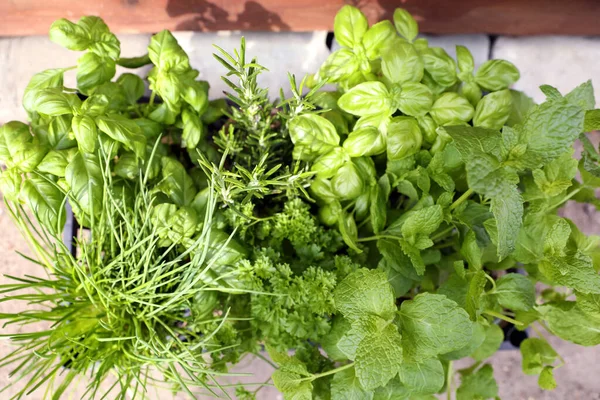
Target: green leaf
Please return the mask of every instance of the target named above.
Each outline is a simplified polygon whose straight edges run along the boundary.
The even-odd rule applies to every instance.
[[[470,51],[465,47],[461,45],[457,45],[456,48],[457,61],[459,70],[463,73],[471,74],[474,70],[474,60],[472,55]]]
[[[359,70],[360,66],[360,61],[353,51],[343,48],[330,54],[319,70],[319,75],[323,78],[331,82],[337,82],[350,76]]]
[[[584,124],[584,128],[583,132],[589,132],[597,130],[600,130],[600,110],[588,110],[590,111],[586,111],[585,115]]]
[[[334,20],[334,31],[335,39],[343,46],[352,48],[360,44],[368,28],[368,21],[362,12],[357,8],[349,5],[345,5],[337,13]]]
[[[546,340],[538,338],[526,338],[520,345],[520,350],[522,357],[522,369],[525,374],[530,375],[536,375],[541,373],[543,368],[547,365],[552,365],[558,356],[556,352]]]
[[[600,322],[589,318],[575,303],[570,301],[555,304],[543,305],[538,308],[551,333],[565,340],[584,346],[595,346],[600,344]]]
[[[489,91],[497,91],[509,88],[514,83],[519,79],[520,75],[518,70],[511,62],[504,60],[488,60],[479,68],[475,75],[475,80],[478,85]]]
[[[108,27],[100,17],[94,16],[83,16],[77,23],[81,28],[82,26],[92,41],[88,50],[97,54],[102,57],[107,57],[115,60],[119,58],[120,52],[120,43],[114,34],[111,33]]]
[[[295,357],[288,356],[287,354],[278,352],[271,348],[268,348],[269,355],[273,361],[279,365],[279,369],[274,372],[272,376],[273,382],[278,390],[282,392],[286,399],[303,400],[311,400],[313,386],[310,380],[302,380],[311,376],[304,364]]]
[[[114,76],[116,72],[116,64],[114,60],[106,57],[102,57],[92,52],[88,52],[78,59],[77,78],[77,86],[80,91],[87,94],[92,89],[106,82],[109,82]]]
[[[346,244],[352,249],[358,253],[362,253],[362,250],[358,247],[357,240],[358,236],[356,223],[352,214],[348,214],[344,212],[338,216],[338,228],[343,239]]]
[[[186,148],[191,149],[195,149],[202,138],[204,134],[205,129],[203,125],[199,116],[194,112],[187,108],[184,108],[181,115],[183,124],[182,143]]]
[[[373,400],[373,391],[366,391],[361,385],[355,373],[354,368],[349,368],[334,374],[331,384],[331,395],[333,399],[356,400]]]
[[[387,216],[387,203],[391,190],[389,179],[388,175],[384,174],[378,181],[377,185],[372,186],[370,196],[370,211],[371,223],[374,233],[378,234],[380,232],[385,228]]]
[[[91,39],[86,31],[82,26],[73,23],[63,18],[61,18],[53,23],[50,28],[49,33],[50,40],[70,50],[79,51],[86,50],[92,43]]]
[[[535,304],[535,288],[533,282],[523,275],[515,273],[510,273],[503,276],[497,281],[495,293],[499,304],[506,308],[516,311],[528,311],[532,309]]]
[[[523,210],[523,202],[516,186],[508,190],[504,193],[493,198],[491,202],[490,209],[494,215],[496,223],[498,234],[497,253],[500,260],[504,259],[514,251],[517,238],[522,224]]]
[[[564,96],[570,103],[576,105],[580,107],[584,110],[594,110],[596,103],[594,93],[594,91],[591,80],[588,80],[580,85]]]
[[[343,147],[347,154],[351,157],[372,156],[381,154],[386,151],[386,143],[385,136],[381,134],[379,130],[372,126],[366,126],[353,130],[343,143]]]
[[[554,390],[557,386],[556,382],[553,375],[553,366],[547,366],[542,369],[538,381],[540,388],[547,390]]]
[[[415,154],[420,150],[422,143],[422,134],[416,119],[409,117],[393,117],[388,127],[387,138],[387,155],[389,160],[399,160]]]
[[[346,333],[351,329],[351,325],[346,319],[339,315],[333,319],[332,326],[330,330],[321,341],[321,345],[327,354],[327,356],[333,360],[340,361],[347,360],[348,356],[340,349],[338,345]]]
[[[474,321],[476,321],[478,317],[480,312],[482,296],[487,282],[486,274],[482,269],[473,274],[469,282],[469,286],[467,291],[466,300],[466,309],[469,314],[470,318]]]
[[[294,153],[295,158],[310,161],[315,159],[320,155],[325,154],[332,150],[339,145],[340,138],[332,123],[325,118],[314,114],[304,114],[293,118],[288,123],[288,127],[292,141],[296,146]],[[301,149],[301,153],[296,153],[297,149]]]
[[[192,179],[187,173],[183,165],[178,161],[170,157],[162,157],[161,161],[162,167],[162,174],[163,180],[157,185],[157,189],[169,196],[172,201],[179,206],[186,206],[191,204],[197,192],[197,190]]]
[[[495,398],[498,396],[498,387],[493,375],[493,369],[491,365],[486,364],[473,374],[463,377],[461,384],[456,393],[456,400],[486,399]]]
[[[459,89],[458,93],[469,101],[470,105],[477,106],[483,95],[481,88],[473,81],[469,81],[463,83]]]
[[[122,88],[128,103],[132,105],[136,104],[139,99],[144,95],[145,87],[143,80],[138,76],[134,74],[130,73],[124,73],[119,76],[117,82]]]
[[[347,162],[349,161],[349,157],[343,148],[339,147],[335,147],[329,152],[320,156],[313,164],[311,168],[312,171],[316,172],[318,177],[326,179],[333,177],[338,170]]]
[[[86,218],[95,217],[102,207],[104,182],[101,168],[99,160],[97,156],[92,154],[78,152],[73,158],[66,168],[65,173],[65,178],[70,190],[70,202],[76,212],[84,214]]]
[[[459,349],[468,344],[471,339],[473,331],[472,324],[467,313],[454,302],[443,295],[426,293],[418,294],[413,300],[403,302],[400,311],[402,338],[404,352],[409,354],[415,360],[422,360]]]
[[[334,298],[336,307],[345,317],[351,321],[355,320],[366,314],[371,314],[376,315],[386,320],[392,319],[396,311],[396,307],[394,303],[395,298],[392,289],[387,280],[387,276],[383,271],[375,270],[359,269],[346,277],[336,288],[334,292]]]
[[[399,34],[407,40],[412,42],[416,37],[418,33],[418,24],[409,12],[401,8],[397,8],[394,12],[393,16],[394,24]]]
[[[342,200],[352,200],[357,198],[363,193],[364,187],[364,182],[354,162],[346,162],[343,166],[339,168],[337,172],[331,181],[332,192]]]
[[[41,224],[52,232],[58,234],[62,232],[66,219],[66,212],[64,209],[64,200],[65,196],[59,188],[53,183],[41,177],[33,175],[23,181],[22,183],[20,196],[34,214]]]
[[[364,35],[362,39],[362,43],[365,49],[365,53],[368,59],[372,60],[380,57],[382,51],[388,44],[392,40],[397,37],[394,27],[388,19],[377,23],[371,26]]]
[[[509,118],[512,107],[512,97],[509,90],[500,90],[502,91],[493,92],[485,96],[478,102],[473,119],[473,125],[484,128],[500,130]]]
[[[477,361],[482,361],[494,355],[498,351],[504,340],[504,334],[502,329],[496,324],[490,323],[485,329],[485,339],[481,344],[470,356]]]
[[[391,96],[384,84],[380,82],[374,81],[362,83],[354,87],[342,95],[338,101],[338,106],[343,110],[351,114],[362,116],[381,114],[385,114],[389,115],[393,113]]]
[[[441,362],[435,358],[432,358],[421,361],[408,361],[401,364],[399,374],[399,378],[402,383],[411,393],[420,394],[434,394],[439,392],[442,388],[445,382],[445,376],[444,369]]]
[[[41,90],[49,88],[58,88],[62,89],[63,85],[64,69],[57,68],[59,69],[49,69],[36,74],[31,78],[24,92],[22,102],[24,108],[29,112],[35,111],[36,99]]]
[[[456,63],[442,48],[427,48],[419,51],[424,64],[424,67],[427,73],[424,77],[429,77],[437,86],[438,84],[440,90],[434,90],[434,92],[439,94],[445,89],[455,84],[457,79],[456,70]]]
[[[116,141],[121,143],[127,148],[135,152],[138,157],[143,158],[146,152],[146,139],[138,125],[132,120],[117,114],[109,114],[111,115],[101,116],[96,118],[96,122],[100,130]]]
[[[337,344],[338,349],[344,354],[346,358],[353,360],[356,358],[356,353],[361,341],[369,335],[375,335],[389,323],[377,316],[366,314],[357,319],[352,321],[351,325],[351,329],[347,330],[339,340]]]
[[[385,48],[381,53],[381,68],[384,76],[392,83],[403,84],[409,82],[420,82],[423,77],[424,69],[424,65],[418,53],[412,44],[397,39],[392,42],[394,44]]]
[[[404,114],[412,116],[423,116],[430,111],[433,103],[433,95],[430,89],[423,84],[409,82],[404,84],[403,83],[398,101],[398,107]]]
[[[511,126],[522,123],[529,112],[535,104],[533,100],[522,92],[520,91],[510,89],[509,91],[511,95],[511,111],[509,117],[505,123],[506,125]]]
[[[0,172],[0,192],[5,199],[12,201],[18,201],[22,183],[23,180],[21,172],[15,168],[11,168]]]
[[[404,237],[408,239],[417,237],[418,236],[428,236],[437,230],[443,221],[443,212],[442,207],[438,205],[427,207],[414,211],[405,221],[401,228],[401,231]]]
[[[72,148],[73,149],[61,150],[52,150],[48,152],[37,167],[40,172],[47,173],[60,177],[64,177],[66,168],[76,154],[78,149]]]
[[[467,262],[470,270],[474,270],[476,271],[482,269],[482,261],[483,251],[479,246],[477,242],[477,238],[475,233],[473,230],[469,230],[465,236],[460,252]]]
[[[456,93],[448,92],[440,96],[434,103],[430,111],[430,115],[438,125],[454,124],[458,124],[462,122],[467,122],[472,119],[474,112],[473,106],[463,97]]]
[[[583,293],[589,293],[600,294],[600,276],[594,268],[592,258],[584,254],[580,250],[575,253],[564,256],[559,256],[547,255],[539,264],[539,269],[541,273],[555,285],[560,285],[569,287]]]
[[[50,116],[59,116],[73,113],[73,108],[79,106],[82,102],[73,94],[62,93],[62,88],[47,88],[38,92],[35,103],[35,109],[38,113]]]
[[[164,30],[152,36],[148,49],[148,53],[151,61],[160,71],[169,72],[183,72],[190,69],[189,61],[188,57],[171,32]]]
[[[395,324],[388,324],[384,329],[375,334],[367,335],[360,343],[356,351],[355,366],[356,375],[362,387],[367,390],[372,390],[385,385],[398,373],[402,364],[402,348],[400,347],[401,337]]]
[[[72,127],[73,133],[77,141],[78,146],[81,151],[87,153],[94,153],[97,145],[98,137],[97,127],[95,121],[88,115],[78,115],[73,117],[72,122]]]
[[[583,130],[584,112],[580,107],[570,104],[565,98],[552,101],[548,101],[536,107],[527,117],[519,133],[519,143],[523,143],[527,146],[522,162],[530,168],[535,168],[552,161],[568,151]]]
[[[407,400],[411,398],[411,394],[408,388],[401,384],[397,378],[390,380],[386,386],[378,388],[375,392],[372,400]]]

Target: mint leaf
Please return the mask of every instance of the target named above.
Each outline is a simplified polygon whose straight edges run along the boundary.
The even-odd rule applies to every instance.
[[[486,274],[482,269],[473,274],[469,282],[466,298],[466,309],[470,316],[473,321],[476,321],[479,315],[480,309],[481,298],[483,294],[487,281]]]
[[[487,399],[494,398],[498,395],[498,387],[493,375],[493,369],[491,365],[486,364],[473,374],[463,377],[461,384],[456,393],[456,399],[459,400]]]
[[[387,280],[387,276],[384,271],[376,270],[359,269],[345,278],[336,288],[334,292],[334,297],[336,308],[347,318],[351,321],[355,320],[366,314],[374,314],[386,320],[390,320],[396,311],[396,307],[394,303],[395,298],[392,289]]]
[[[335,399],[360,400],[372,400],[374,396],[373,391],[366,391],[361,385],[357,376],[356,376],[354,368],[349,368],[334,374],[331,384],[331,396]]]
[[[564,96],[570,103],[580,107],[584,110],[591,110],[595,108],[596,104],[594,93],[594,91],[591,80],[588,80],[580,85]]]
[[[384,386],[397,374],[402,363],[403,357],[402,349],[400,345],[402,339],[397,327],[393,324],[388,324],[384,329],[375,334],[369,334],[361,341],[356,351],[355,366],[356,374],[363,388],[367,390],[372,390],[380,386]]]
[[[435,358],[431,358],[419,362],[413,361],[409,361],[402,363],[399,373],[399,378],[402,383],[411,393],[420,394],[433,394],[439,392],[444,385],[445,379],[444,369],[441,362]]]
[[[400,309],[402,340],[404,351],[409,353],[410,358],[417,360],[422,360],[462,348],[470,341],[473,329],[468,314],[453,301],[443,295],[437,294],[424,293],[418,295],[412,300],[403,302]]]
[[[538,309],[551,332],[562,339],[584,346],[595,346],[600,344],[600,321],[591,319],[577,306],[575,302],[566,301],[561,303],[541,306]]]
[[[578,106],[569,103],[565,98],[544,102],[534,109],[528,116],[519,132],[519,143],[526,144],[526,151],[520,159],[524,166],[535,168],[550,162],[566,152],[584,129],[584,111]]]
[[[481,344],[470,356],[477,361],[482,361],[490,357],[498,351],[501,345],[504,340],[504,332],[498,325],[494,323],[490,323],[489,326],[485,327],[485,338]]]
[[[495,294],[499,304],[506,308],[516,311],[528,311],[532,309],[535,304],[535,288],[533,282],[522,274],[510,273],[501,277],[496,283],[496,287]]]
[[[539,267],[541,273],[555,285],[560,285],[569,287],[583,293],[589,293],[600,294],[600,276],[594,268],[592,258],[579,251],[575,252],[577,253],[564,256],[548,256],[540,262]]]
[[[377,317],[377,316],[365,314],[356,320],[352,321],[351,328],[344,333],[339,339],[337,343],[337,347],[348,359],[353,360],[355,359],[357,350],[361,342],[369,335],[376,335],[382,328],[386,326],[387,322],[381,318]]]
[[[443,211],[441,206],[435,205],[436,206],[426,207],[416,211],[407,218],[401,228],[402,235],[412,244],[415,244],[417,236],[428,236],[437,230],[439,226],[443,221]]]
[[[554,390],[557,386],[556,382],[553,375],[553,366],[545,366],[541,372],[538,380],[538,384],[542,389],[547,390]]]
[[[556,352],[547,341],[539,338],[527,338],[520,344],[520,350],[522,357],[522,369],[525,374],[530,375],[536,375],[541,373],[543,368],[547,365],[552,365],[558,356]]]
[[[523,203],[522,198],[516,186],[514,186],[502,194],[497,196],[492,199],[490,209],[494,215],[496,223],[498,236],[497,251],[498,256],[501,260],[505,258],[513,252],[515,248],[517,238],[522,224],[523,208]]]
[[[396,378],[391,380],[390,380],[386,386],[377,389],[374,394],[373,400],[409,400],[411,397],[411,392]]]

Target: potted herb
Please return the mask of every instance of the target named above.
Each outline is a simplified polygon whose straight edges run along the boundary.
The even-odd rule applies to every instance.
[[[0,127],[0,157],[7,166],[0,179],[7,206],[50,278],[17,278],[2,287],[7,299],[29,301],[36,311],[2,315],[7,322],[21,324],[52,320],[54,327],[37,335],[28,332],[11,335],[19,346],[6,360],[27,383],[20,396],[50,379],[57,399],[78,375],[97,370],[86,397],[100,396],[100,383],[112,372],[119,378],[109,397],[145,396],[149,382],[159,379],[190,395],[231,396],[230,388],[218,380],[247,353],[262,356],[263,345],[278,368],[271,380],[287,399],[424,399],[445,391],[459,399],[496,398],[499,390],[487,361],[505,340],[501,324],[510,323],[518,329],[531,328],[537,335],[522,342],[523,372],[538,375],[541,388],[555,388],[554,371],[563,361],[543,336],[547,333],[584,346],[600,345],[600,256],[597,238],[586,236],[556,212],[567,201],[595,202],[594,192],[600,185],[600,155],[583,134],[600,126],[590,81],[564,95],[548,85],[540,87],[548,99],[539,105],[511,87],[520,72],[508,61],[490,60],[476,70],[469,50],[458,45],[456,61],[418,36],[417,22],[404,10],[395,10],[393,23],[384,20],[370,27],[359,9],[345,5],[335,18],[335,35],[342,48],[331,55],[317,73],[299,84],[290,76],[293,97],[273,103],[256,78],[265,69],[246,57],[244,41],[232,55],[219,48],[215,56],[227,69],[228,101],[207,101],[208,83],[199,81],[185,54],[167,30],[152,37],[147,57],[121,59],[117,40],[99,18],[87,17],[75,24],[62,19],[51,26],[51,39],[69,48],[84,52],[77,67],[78,89],[64,88],[62,68],[35,75],[23,96],[31,124],[12,122]],[[90,229],[91,238],[77,237],[78,252],[72,256],[60,239],[66,202],[72,205],[79,224]],[[135,67],[147,63],[154,65],[147,79],[151,93],[148,103],[140,103],[146,82],[128,73],[113,81],[115,64]],[[237,398],[254,398],[264,382],[235,388]],[[581,162],[573,158],[573,143],[580,137],[585,149]],[[452,362],[470,356],[472,367],[455,372]],[[323,83],[336,83],[336,91],[323,91]],[[21,295],[20,290],[37,287],[37,294]],[[547,288],[538,295],[535,284]]]

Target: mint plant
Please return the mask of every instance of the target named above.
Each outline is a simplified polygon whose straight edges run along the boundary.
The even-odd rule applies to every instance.
[[[209,83],[201,81],[182,48],[167,30],[152,36],[146,56],[122,58],[118,40],[98,17],[85,17],[76,23],[61,19],[51,26],[50,39],[72,50],[84,52],[76,66],[45,71],[33,77],[22,99],[30,124],[12,121],[0,127],[1,190],[10,213],[32,247],[46,278],[15,278],[0,288],[7,300],[28,302],[29,311],[0,315],[7,323],[24,325],[22,332],[9,335],[18,346],[4,361],[24,383],[16,399],[48,383],[47,395],[58,399],[79,376],[94,372],[85,397],[146,398],[157,379],[188,395],[256,399],[264,385],[275,385],[286,399],[431,399],[443,391],[460,400],[497,398],[502,382],[496,383],[489,360],[505,340],[503,328],[527,329],[533,335],[521,343],[523,373],[538,376],[540,387],[549,391],[555,387],[554,372],[565,363],[545,337],[550,334],[583,346],[600,345],[600,253],[598,236],[586,236],[557,210],[569,200],[600,205],[594,193],[600,185],[600,155],[584,133],[600,127],[591,81],[564,95],[550,85],[540,87],[547,99],[540,105],[510,86],[520,78],[517,68],[505,60],[489,60],[476,69],[469,50],[458,45],[456,60],[418,36],[418,25],[409,13],[398,8],[392,20],[369,25],[359,9],[345,5],[336,16],[334,32],[342,48],[331,54],[316,74],[298,81],[290,75],[291,98],[272,100],[256,78],[267,69],[247,55],[245,40],[231,53],[216,46],[216,58],[224,67],[228,98],[208,101]],[[219,378],[248,354],[278,366],[268,382],[226,385]],[[72,255],[61,239],[67,201],[89,235],[74,238],[79,251]],[[127,72],[115,78],[116,65],[133,68],[152,64],[146,80]],[[77,88],[64,87],[64,74],[76,69]],[[52,328],[36,334],[28,325],[52,320]],[[581,161],[573,158],[573,143],[579,138],[584,146]],[[112,373],[119,382],[104,393],[100,388]],[[470,368],[455,370],[454,360],[472,358]],[[336,91],[323,90],[325,83],[337,84]],[[39,289],[34,295],[20,292],[33,287]]]

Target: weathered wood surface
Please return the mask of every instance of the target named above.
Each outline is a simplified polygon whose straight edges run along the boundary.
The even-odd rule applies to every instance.
[[[331,30],[335,13],[343,4],[352,4],[361,8],[372,22],[384,18],[389,18],[396,7],[404,7],[413,13],[419,21],[423,32],[432,33],[486,33],[512,35],[551,34],[568,34],[589,35],[600,34],[600,2],[595,0],[361,0],[0,0],[0,36],[46,34],[51,22],[62,17],[76,19],[84,15],[100,15],[114,31],[124,33],[155,32],[163,29],[207,31],[228,30],[308,31],[317,30]]]

